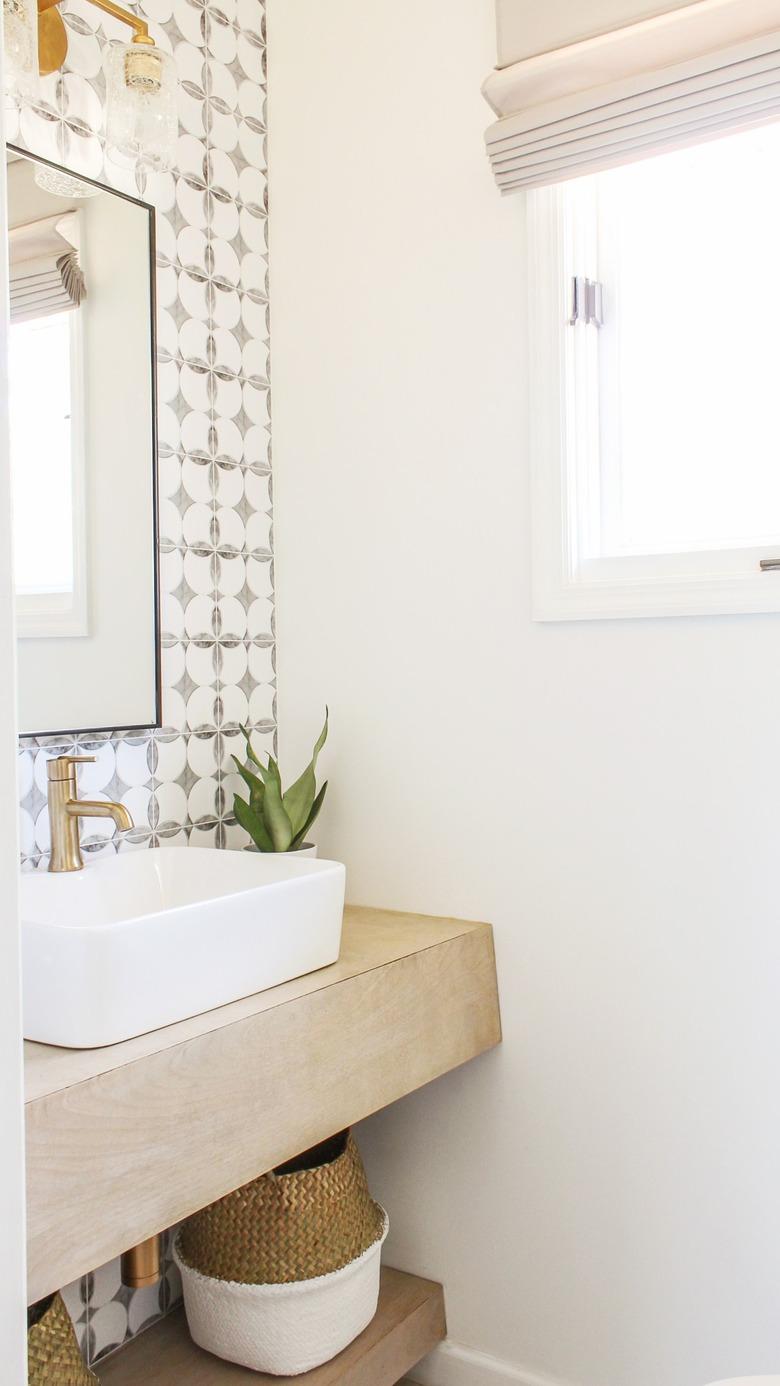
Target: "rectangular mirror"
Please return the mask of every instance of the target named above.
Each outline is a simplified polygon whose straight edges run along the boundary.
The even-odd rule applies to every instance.
[[[9,345],[9,409],[18,648],[18,698],[21,735],[45,735],[82,731],[142,729],[160,725],[160,658],[158,632],[154,298],[154,212],[145,204],[9,147],[7,153],[10,304]]]

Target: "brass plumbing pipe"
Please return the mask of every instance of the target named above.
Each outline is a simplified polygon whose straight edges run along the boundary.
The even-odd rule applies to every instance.
[[[159,1283],[161,1276],[161,1236],[158,1234],[127,1250],[121,1257],[121,1280],[124,1285],[133,1289],[142,1288]]]

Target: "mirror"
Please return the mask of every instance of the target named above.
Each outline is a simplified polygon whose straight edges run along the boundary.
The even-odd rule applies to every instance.
[[[145,204],[9,147],[7,153],[10,306],[9,343],[9,410],[18,649],[18,698],[21,735],[44,735],[82,731],[142,729],[160,725],[156,491],[154,292],[154,213]]]

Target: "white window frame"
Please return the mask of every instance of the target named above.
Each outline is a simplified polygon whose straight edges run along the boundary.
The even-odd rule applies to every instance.
[[[87,548],[86,450],[84,360],[84,333],[83,312],[78,309],[68,312],[69,322],[71,401],[71,480],[73,567],[74,586],[71,593],[16,593],[17,635],[19,639],[33,639],[81,637],[89,635]]]
[[[780,556],[780,548],[724,549],[637,557],[589,558],[588,526],[599,522],[598,469],[599,432],[598,428],[597,329],[570,326],[572,275],[598,276],[595,245],[589,245],[581,228],[567,225],[566,202],[561,185],[530,191],[528,207],[528,292],[532,516],[533,616],[537,621],[554,621],[766,612],[780,612],[780,572],[761,572],[760,560]],[[584,394],[571,410],[568,403],[577,388]]]

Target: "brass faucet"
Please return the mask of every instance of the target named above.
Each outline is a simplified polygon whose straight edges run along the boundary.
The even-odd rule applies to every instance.
[[[51,843],[49,872],[68,872],[81,870],[84,865],[80,849],[78,819],[82,817],[111,817],[119,831],[131,829],[134,825],[128,810],[120,803],[78,799],[76,764],[86,762],[95,762],[96,756],[72,756],[62,755],[47,762],[48,796]]]

